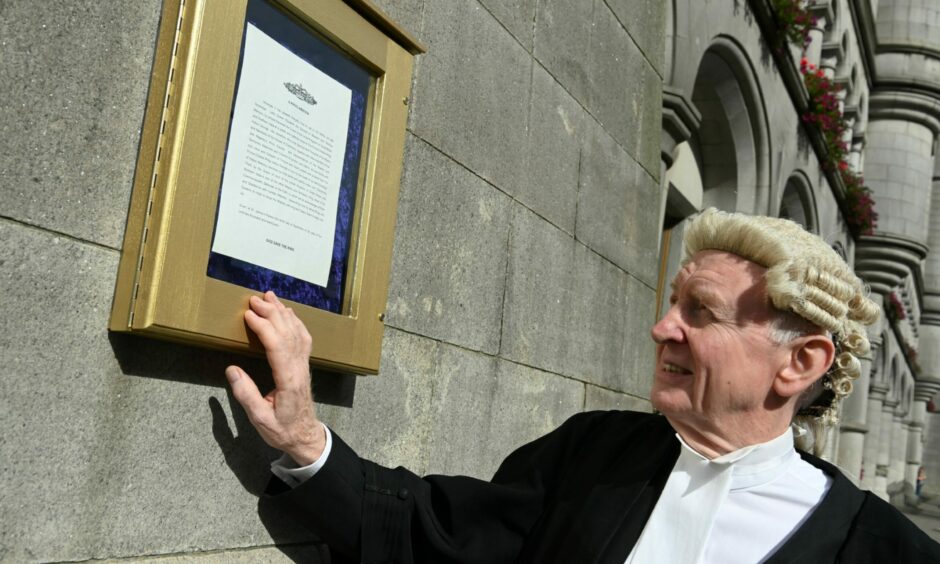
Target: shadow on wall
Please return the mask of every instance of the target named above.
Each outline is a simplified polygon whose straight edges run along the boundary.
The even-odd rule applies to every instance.
[[[258,498],[258,515],[277,548],[291,561],[320,563],[341,562],[330,556],[328,548],[302,526],[303,518],[265,494],[271,478],[268,464],[280,454],[265,443],[251,425],[244,411],[230,393],[224,375],[224,368],[230,364],[237,364],[251,374],[264,394],[274,387],[267,361],[259,357],[250,357],[117,333],[108,333],[111,347],[123,373],[128,376],[172,381],[225,389],[235,429],[231,428],[222,404],[216,397],[208,397],[207,408],[211,413],[213,436],[229,468],[247,492]],[[313,371],[314,394],[318,403],[347,407],[353,407],[356,377],[323,371]]]

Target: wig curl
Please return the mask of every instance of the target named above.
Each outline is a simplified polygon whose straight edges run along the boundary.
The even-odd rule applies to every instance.
[[[852,391],[852,381],[860,376],[859,356],[868,353],[870,346],[864,327],[876,322],[881,310],[868,296],[868,290],[843,259],[822,239],[791,220],[726,212],[708,208],[691,221],[684,234],[685,261],[703,250],[720,250],[737,255],[764,267],[768,298],[776,309],[794,314],[831,335],[836,349],[836,356],[828,372],[821,378],[815,394],[797,411],[795,423],[811,430],[816,437],[814,450],[821,450],[820,429],[837,423],[840,401]]]

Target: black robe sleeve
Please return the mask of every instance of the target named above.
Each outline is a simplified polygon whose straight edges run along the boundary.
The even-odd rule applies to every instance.
[[[936,564],[940,563],[940,545],[921,530],[894,507],[867,491],[863,504],[857,515],[850,534],[840,553],[838,561],[846,563],[875,563]]]
[[[306,524],[335,551],[359,562],[418,562],[493,563],[513,561],[555,490],[557,482],[576,453],[579,442],[602,418],[579,414],[551,433],[516,450],[502,464],[490,482],[462,476],[429,476],[422,478],[401,467],[390,469],[361,458],[334,432],[331,455],[317,475],[292,490],[281,489],[278,501],[288,503],[301,510]]]

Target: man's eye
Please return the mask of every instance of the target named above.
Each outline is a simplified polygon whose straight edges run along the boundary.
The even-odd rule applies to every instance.
[[[704,304],[700,302],[696,302],[691,304],[690,305],[689,310],[695,317],[700,318],[711,317],[711,312],[708,307]]]

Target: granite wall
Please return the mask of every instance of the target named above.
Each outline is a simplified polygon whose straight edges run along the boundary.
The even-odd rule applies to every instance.
[[[370,378],[317,373],[315,386],[323,419],[365,456],[420,472],[456,472],[486,477],[512,448],[551,429],[576,411],[623,407],[644,409],[653,359],[648,329],[653,319],[657,262],[664,7],[659,0],[385,0],[378,3],[429,47],[415,68],[381,374]],[[262,444],[226,390],[223,367],[238,362],[265,381],[263,364],[233,355],[109,333],[106,329],[132,179],[160,8],[158,0],[73,1],[0,3],[0,319],[0,562],[73,561],[159,556],[161,561],[321,561],[322,549],[306,531],[259,499],[274,453]]]

